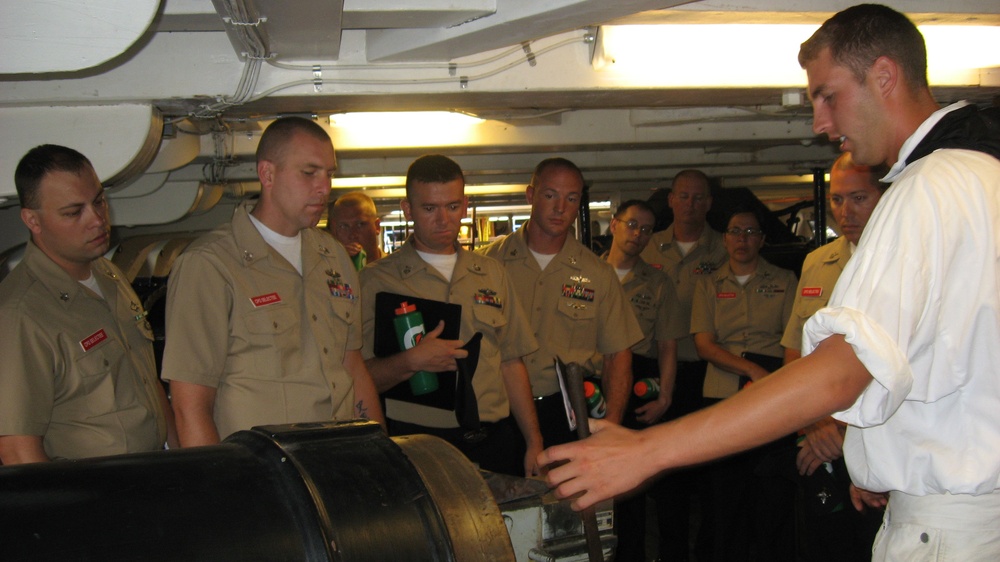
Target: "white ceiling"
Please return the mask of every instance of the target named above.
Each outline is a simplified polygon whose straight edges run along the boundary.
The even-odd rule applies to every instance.
[[[817,25],[832,13],[854,3],[834,0],[763,0],[682,2],[663,0],[191,0],[52,0],[45,2],[6,2],[1,6],[0,123],[6,133],[0,141],[0,198],[13,203],[12,166],[26,149],[42,142],[70,143],[92,158],[103,180],[114,186],[116,222],[135,225],[172,223],[231,199],[249,184],[210,189],[204,182],[253,182],[252,156],[261,123],[285,113],[325,115],[348,111],[453,109],[487,118],[475,142],[378,148],[350,143],[333,131],[342,176],[402,176],[413,157],[432,151],[453,156],[466,170],[469,183],[524,184],[537,161],[552,155],[567,156],[582,167],[595,195],[613,198],[646,197],[683,168],[700,167],[727,187],[751,187],[764,199],[787,203],[812,192],[799,176],[829,166],[837,151],[811,132],[811,114],[800,84],[760,88],[664,88],[621,85],[590,66],[596,26],[608,24],[785,22]],[[993,0],[887,1],[919,21],[1000,24],[1000,4]],[[934,90],[942,103],[963,99],[989,104],[1000,97],[1000,68],[983,70],[979,84]],[[663,52],[664,57],[687,56],[691,53]]]

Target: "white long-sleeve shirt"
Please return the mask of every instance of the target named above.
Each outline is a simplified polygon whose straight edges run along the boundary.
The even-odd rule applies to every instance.
[[[853,481],[862,488],[874,491],[898,490],[910,495],[990,493],[1000,488],[1000,161],[984,153],[946,148],[889,173],[892,185],[875,210],[856,251],[833,292],[829,306],[812,317],[805,327],[803,351],[807,353],[832,334],[843,334],[874,379],[856,402],[835,417],[850,424],[843,448]],[[916,144],[944,114],[959,107],[953,106],[937,111],[905,144],[898,159],[903,163]]]

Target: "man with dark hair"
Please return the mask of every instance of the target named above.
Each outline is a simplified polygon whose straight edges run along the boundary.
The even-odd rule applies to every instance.
[[[0,355],[5,363],[0,371],[0,465],[159,450],[168,441],[176,445],[173,423],[164,391],[157,378],[152,345],[152,332],[141,303],[119,269],[102,256],[109,250],[110,224],[105,192],[88,158],[71,148],[46,144],[30,150],[19,163],[14,178],[21,205],[21,219],[32,233],[22,262],[0,283]]]
[[[518,297],[530,319],[532,331],[539,340],[540,349],[526,358],[536,408],[546,446],[575,439],[575,433],[569,429],[554,366],[554,358],[587,366],[596,351],[604,356],[601,385],[607,401],[607,419],[617,423],[622,422],[631,388],[631,346],[642,340],[642,332],[626,301],[622,287],[611,267],[569,234],[583,198],[584,181],[582,173],[574,163],[563,158],[550,158],[537,164],[525,194],[532,206],[530,219],[516,232],[500,239],[481,251],[500,260],[514,284]]]
[[[802,357],[731,399],[680,420],[631,435],[614,426],[597,424],[594,440],[545,451],[539,462],[570,461],[548,473],[562,497],[584,492],[573,504],[581,508],[630,488],[659,470],[705,461],[763,443],[832,414],[849,424],[844,446],[856,506],[885,504],[881,492],[890,492],[884,523],[873,549],[874,560],[937,560],[940,552],[956,560],[997,560],[1000,552],[1000,377],[995,376],[1000,360],[1000,261],[1000,122],[995,111],[982,111],[964,102],[940,109],[926,85],[921,35],[904,15],[881,5],[860,5],[835,14],[802,47],[800,61],[806,70],[814,114],[814,130],[837,140],[858,164],[891,167],[884,181],[892,183],[871,217],[865,233],[836,286],[829,304],[806,322]],[[607,478],[607,466],[643,467],[616,480]],[[914,52],[920,64],[907,63]]]
[[[862,513],[842,508],[841,495],[846,496],[849,484],[843,459],[843,440],[847,424],[828,417],[800,430],[799,452],[796,460],[803,492],[797,500],[799,551],[807,560],[854,560],[870,549],[880,520],[877,510]],[[829,193],[830,209],[842,236],[806,255],[796,293],[793,311],[781,341],[786,364],[799,358],[804,324],[811,316],[827,305],[837,280],[857,246],[870,217],[887,185],[878,181],[888,170],[883,167],[872,167],[855,164],[850,153],[843,153],[831,167]]]
[[[656,214],[646,201],[628,200],[620,204],[610,223],[612,240],[609,250],[600,257],[614,268],[642,331],[644,340],[632,346],[632,382],[645,384],[642,379],[653,379],[659,383],[654,397],[639,398],[632,392],[624,418],[624,426],[632,428],[645,427],[661,420],[671,406],[676,368],[677,340],[688,335],[688,320],[681,316],[673,283],[664,273],[646,263],[640,256],[652,236]],[[645,557],[646,500],[647,494],[656,500],[660,557],[666,560],[687,559],[690,516],[686,502],[679,502],[673,485],[676,478],[671,474],[655,483],[647,493],[619,502],[616,508],[619,537],[616,560],[639,560]],[[599,354],[594,363],[601,361]],[[678,508],[676,503],[685,503]]]
[[[639,200],[627,200],[619,206],[610,223],[612,241],[609,250],[601,257],[614,268],[643,332],[643,340],[632,347],[633,356],[632,365],[634,379],[653,378],[659,381],[659,393],[655,399],[640,403],[630,400],[630,404],[638,408],[626,413],[625,418],[646,425],[658,422],[670,407],[676,367],[677,339],[686,336],[688,323],[679,313],[676,294],[673,285],[663,272],[652,267],[639,256],[650,240],[656,215],[647,202]]]
[[[169,381],[182,447],[216,443],[235,432],[259,425],[368,418],[383,422],[377,394],[361,356],[361,328],[357,274],[344,248],[327,233],[314,228],[326,207],[336,160],[333,147],[324,129],[309,119],[293,117],[276,120],[263,133],[258,148],[257,172],[261,183],[261,200],[242,204],[231,221],[192,243],[175,263],[168,286],[163,378]]]
[[[376,261],[384,256],[380,241],[380,221],[374,201],[367,195],[359,190],[339,196],[328,208],[327,230],[345,247],[359,272],[367,263]]]
[[[532,403],[531,390],[522,357],[538,348],[506,274],[498,261],[468,251],[457,244],[458,232],[467,209],[464,176],[458,164],[443,155],[425,155],[413,162],[406,173],[406,198],[400,202],[406,219],[413,222],[413,232],[399,250],[365,268],[361,273],[364,296],[364,356],[380,393],[405,383],[418,371],[437,373],[457,370],[457,360],[465,359],[469,353],[461,347],[477,333],[482,333],[477,365],[470,379],[478,413],[478,424],[459,421],[456,411],[390,397],[385,401],[390,435],[421,433],[435,435],[452,443],[483,469],[519,476],[537,474],[535,460],[543,445]],[[461,305],[461,318],[457,341],[440,338],[446,325],[426,326],[428,333],[413,347],[387,357],[375,357],[376,297],[381,291]]]

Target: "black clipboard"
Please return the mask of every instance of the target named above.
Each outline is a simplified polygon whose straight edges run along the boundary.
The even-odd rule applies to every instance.
[[[479,347],[482,334],[478,333],[463,347],[470,353],[467,358],[458,362],[462,373],[451,371],[438,373],[439,387],[436,391],[419,396],[413,394],[407,382],[396,385],[383,393],[383,397],[456,412],[456,416],[463,427],[478,428],[479,422],[474,393],[471,388],[471,380],[478,364]],[[462,305],[395,293],[380,292],[375,295],[375,324],[373,348],[375,357],[388,357],[401,351],[394,327],[395,310],[404,302],[415,305],[417,310],[421,313],[426,331],[432,331],[442,319],[446,323],[440,338],[456,340],[460,337]]]

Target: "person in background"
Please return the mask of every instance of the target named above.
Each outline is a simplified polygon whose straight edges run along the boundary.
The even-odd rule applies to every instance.
[[[531,389],[522,357],[538,348],[505,271],[496,260],[470,252],[458,244],[459,228],[467,210],[464,175],[456,162],[442,155],[424,155],[413,162],[407,171],[406,198],[400,203],[406,219],[413,222],[413,233],[399,250],[362,270],[364,337],[364,355],[380,393],[406,382],[418,371],[437,373],[457,370],[457,360],[465,359],[469,353],[461,347],[478,332],[482,334],[476,369],[471,378],[478,415],[478,424],[461,421],[455,411],[389,397],[385,402],[390,436],[426,433],[449,441],[483,469],[518,476],[538,474],[535,460],[544,445],[532,403]],[[460,340],[441,339],[444,323],[435,326],[413,347],[386,357],[375,357],[376,297],[382,291],[461,305]]]
[[[814,561],[862,560],[870,555],[871,546],[881,520],[881,510],[876,509],[859,512],[845,507],[850,482],[843,458],[843,437],[846,432],[846,424],[827,417],[800,430],[799,451],[796,461],[802,489],[797,500],[798,521],[803,525],[798,529],[798,548],[802,557]],[[802,330],[808,318],[827,304],[836,282],[857,246],[870,217],[887,186],[878,181],[888,170],[882,167],[872,167],[854,164],[849,153],[843,153],[831,167],[829,194],[831,211],[841,234],[839,238],[813,251],[806,256],[796,293],[792,315],[781,342],[786,364],[799,358],[802,339]]]
[[[554,365],[557,357],[565,363],[574,362],[594,370],[590,360],[596,351],[603,355],[602,387],[607,403],[606,419],[618,423],[622,421],[631,391],[631,346],[642,340],[642,332],[625,298],[623,289],[612,268],[570,234],[583,197],[584,179],[579,167],[564,158],[549,158],[537,164],[525,195],[532,206],[529,220],[515,233],[502,237],[479,252],[500,260],[512,281],[519,301],[529,317],[532,332],[538,340],[539,349],[525,358],[543,437],[547,445],[575,440],[576,434],[569,427]]]
[[[873,546],[873,560],[937,560],[996,561],[1000,554],[1000,377],[995,376],[1000,357],[1000,262],[989,257],[1000,253],[1000,112],[961,102],[940,108],[926,80],[926,51],[921,33],[905,15],[882,5],[865,4],[842,10],[826,21],[800,48],[799,61],[806,70],[816,132],[838,142],[858,164],[891,167],[884,181],[891,184],[873,213],[857,249],[839,279],[828,306],[812,316],[804,328],[803,357],[720,404],[672,423],[633,433],[612,424],[595,423],[592,439],[546,450],[538,460],[543,465],[568,460],[547,474],[561,498],[581,494],[572,504],[579,509],[632,488],[659,470],[705,461],[753,447],[832,415],[848,424],[844,447],[855,505],[886,505],[883,493],[890,493],[883,525]],[[609,479],[609,467],[641,467],[628,472]]]
[[[169,382],[182,447],[215,444],[234,432],[260,425],[368,418],[384,423],[377,394],[361,355],[361,324],[357,273],[343,246],[315,226],[326,207],[336,162],[333,146],[325,130],[313,121],[289,116],[272,122],[262,134],[257,151],[257,169],[261,184],[260,201],[243,203],[236,211],[233,220],[196,240],[176,261],[169,279],[166,309],[166,337],[162,377]]]
[[[653,267],[662,270],[673,281],[678,299],[678,315],[686,325],[686,335],[677,341],[677,367],[671,407],[664,419],[671,420],[695,411],[703,407],[702,393],[708,363],[699,356],[689,329],[693,296],[698,280],[718,270],[728,259],[722,236],[707,223],[707,215],[713,203],[709,178],[704,172],[694,169],[680,171],[674,178],[667,198],[674,220],[665,230],[655,233],[640,256]],[[667,560],[685,562],[689,559],[689,522],[693,508],[700,518],[694,549],[700,558],[707,558],[714,544],[705,467],[692,467],[661,480],[659,489],[661,501],[657,508],[663,521],[660,548],[661,555]]]
[[[781,363],[782,351],[780,339],[791,313],[796,281],[794,274],[771,264],[759,255],[765,241],[758,213],[745,208],[737,208],[730,217],[723,239],[730,259],[722,268],[700,281],[693,299],[691,329],[699,355],[709,362],[704,389],[705,405],[711,405],[737,393],[745,384],[762,380]],[[768,445],[716,462],[708,468],[715,544],[713,561],[748,560],[755,555],[761,560],[794,560],[793,507],[795,489],[792,480],[767,469],[773,459],[792,449],[792,442],[785,437]]]
[[[30,150],[18,163],[14,180],[21,207],[20,217],[31,233],[23,259],[0,284],[0,355],[4,363],[0,373],[0,464],[7,465],[153,451],[177,445],[171,412],[157,375],[152,345],[153,334],[142,304],[120,270],[103,256],[109,249],[111,227],[105,191],[90,161],[75,149],[54,145],[41,145]]]
[[[674,285],[664,273],[646,264],[640,255],[650,240],[655,222],[655,212],[645,201],[629,200],[619,206],[610,224],[611,246],[602,258],[615,269],[642,330],[644,339],[632,347],[633,357],[632,364],[633,384],[649,378],[658,381],[659,389],[654,398],[641,399],[632,393],[624,418],[624,427],[639,428],[658,422],[670,408],[676,370],[677,339],[687,336],[688,319],[680,316]],[[617,508],[618,547],[616,557],[620,560],[641,560],[645,558],[646,494],[640,494],[620,502]],[[668,517],[660,516],[659,534],[663,539],[683,532],[685,552],[687,548],[688,513],[678,521],[669,519],[672,497],[657,493],[661,487],[658,481],[648,493],[657,500],[658,511],[668,511]],[[674,530],[673,525],[682,525],[683,529]],[[673,475],[663,477],[669,480]]]
[[[374,201],[367,195],[359,190],[339,196],[328,208],[327,230],[346,248],[358,272],[368,263],[374,262],[384,256],[380,241],[381,232],[380,221]]]

